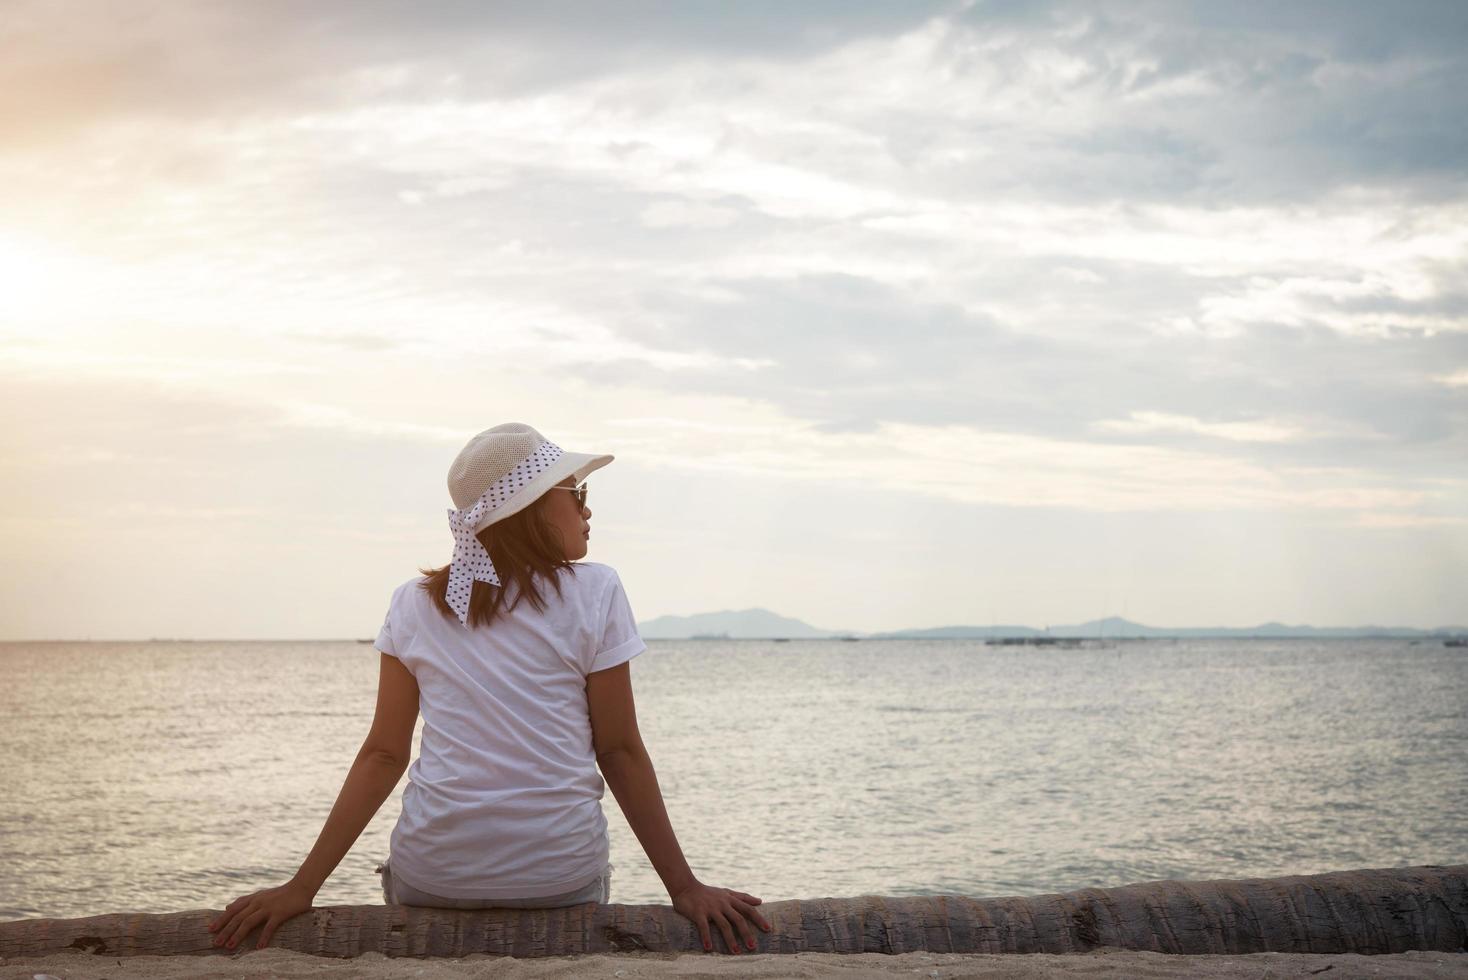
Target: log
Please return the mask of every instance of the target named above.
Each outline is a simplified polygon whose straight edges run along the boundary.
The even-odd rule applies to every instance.
[[[757,932],[757,953],[823,952],[1078,953],[1104,947],[1176,954],[1239,954],[1260,952],[1390,954],[1414,950],[1460,952],[1468,945],[1468,865],[1342,871],[1316,875],[1205,881],[1160,881],[1024,897],[982,898],[959,896],[825,898],[771,902],[760,907],[773,931]],[[460,910],[380,905],[318,907],[281,925],[270,946],[341,959],[375,951],[389,957],[456,957],[474,953],[518,957],[619,952],[702,952],[696,929],[667,905],[583,905],[565,908]],[[0,957],[35,957],[74,948],[113,957],[140,955],[231,955],[254,948],[258,930],[234,950],[213,948],[206,926],[219,910],[203,909],[167,914],[120,913],[73,919],[34,919],[0,923]],[[716,952],[725,948],[715,929]]]

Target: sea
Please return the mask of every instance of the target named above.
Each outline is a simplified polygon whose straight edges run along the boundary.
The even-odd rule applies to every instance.
[[[1092,641],[1074,648],[987,645],[981,640],[653,640],[631,668],[640,725],[681,847],[699,879],[773,900],[832,896],[1027,895],[1170,878],[1215,879],[1468,862],[1468,651],[1433,640],[1188,640]],[[380,656],[369,643],[319,642],[0,643],[0,920],[220,908],[238,895],[283,883],[296,871],[318,835],[372,719]],[[406,776],[317,896],[317,905],[381,903],[377,865],[386,855]],[[609,791],[602,801],[609,823],[615,903],[665,903],[669,899]]]

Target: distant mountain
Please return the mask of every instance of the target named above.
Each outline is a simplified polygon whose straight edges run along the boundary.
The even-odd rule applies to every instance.
[[[643,638],[682,639],[697,637],[724,637],[736,639],[860,637],[866,639],[975,639],[1047,636],[1070,638],[1089,637],[1118,638],[1339,638],[1384,637],[1408,638],[1468,635],[1468,626],[1446,626],[1428,630],[1403,627],[1364,626],[1360,627],[1316,627],[1272,622],[1253,627],[1156,628],[1112,616],[1075,625],[1055,626],[1043,629],[1017,625],[970,626],[966,625],[910,629],[865,634],[853,631],[825,630],[759,607],[682,616],[663,616],[638,624]]]
[[[788,618],[760,608],[751,608],[746,610],[713,612],[684,616],[663,616],[638,624],[639,633],[645,638],[672,639],[691,638],[697,636],[738,639],[757,638],[820,638],[844,635],[836,631],[822,630],[796,619]]]

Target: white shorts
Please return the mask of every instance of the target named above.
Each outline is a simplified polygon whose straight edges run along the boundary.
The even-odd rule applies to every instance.
[[[381,884],[385,903],[427,907],[470,909],[499,907],[516,908],[554,908],[589,903],[609,904],[612,864],[608,864],[602,875],[580,889],[555,895],[530,898],[501,898],[487,899],[442,897],[420,891],[393,877],[390,870],[390,859],[385,859],[377,870],[382,876]]]

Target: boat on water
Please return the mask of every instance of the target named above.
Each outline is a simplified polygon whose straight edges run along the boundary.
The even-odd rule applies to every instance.
[[[1003,646],[1016,645],[1059,646],[1069,648],[1081,646],[1084,641],[1080,638],[1039,636],[1037,637],[1007,637],[990,639],[985,641],[986,645],[998,645]]]
[[[1468,647],[1468,638],[1455,638],[1445,640],[1444,645],[1448,647]]]

